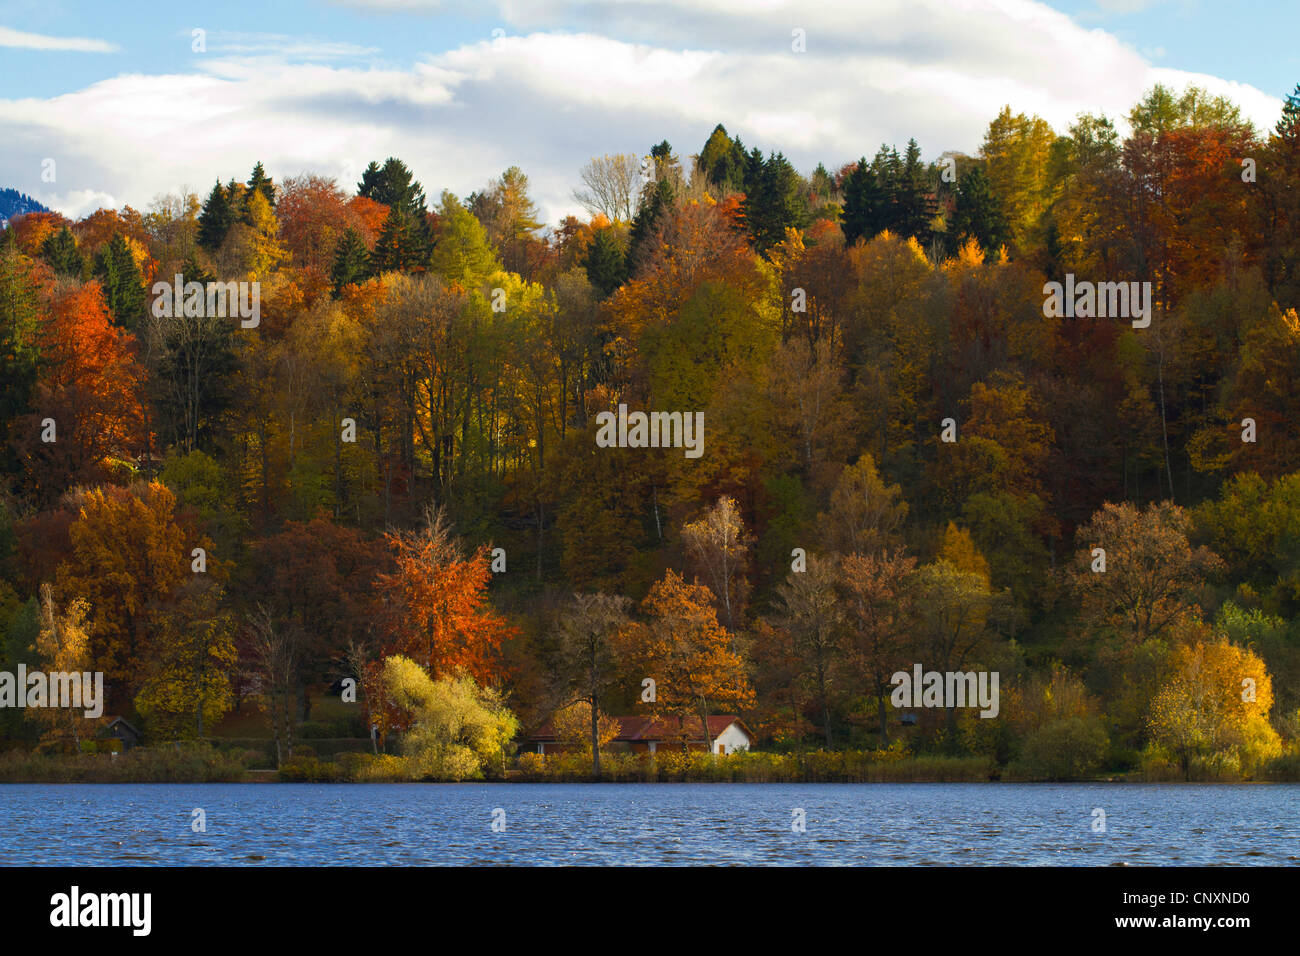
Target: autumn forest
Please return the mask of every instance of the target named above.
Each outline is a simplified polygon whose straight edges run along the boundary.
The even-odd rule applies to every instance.
[[[1229,100],[1156,86],[1122,118],[1083,114],[1064,130],[1008,107],[990,121],[977,154],[938,152],[945,144],[885,144],[799,172],[772,143],[755,149],[719,125],[701,141],[596,157],[574,175],[573,201],[587,213],[543,224],[523,169],[512,166],[466,197],[437,189],[433,157],[375,158],[356,183],[240,159],[206,193],[159,194],[146,209],[102,209],[76,222],[42,210],[14,216],[0,237],[0,670],[103,671],[106,715],[0,709],[2,747],[29,757],[95,749],[109,717],[125,717],[148,747],[266,736],[280,766],[349,766],[353,777],[459,779],[545,773],[527,738],[547,721],[570,739],[584,772],[630,772],[613,717],[738,715],[755,734],[753,753],[732,758],[974,767],[1005,779],[1300,779],[1300,87],[1270,131],[1256,130]],[[954,706],[900,710],[891,700],[892,674],[926,670],[997,672],[1002,695],[997,717]],[[1087,309],[1049,316],[1044,287],[1069,282],[1150,284],[1150,323]],[[621,409],[702,421],[701,452],[597,440],[602,416]],[[256,288],[256,315],[158,301],[176,283]],[[327,755],[315,740],[356,740],[355,754]]]

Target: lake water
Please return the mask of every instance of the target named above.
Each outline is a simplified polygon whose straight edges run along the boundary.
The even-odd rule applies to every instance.
[[[898,784],[646,785],[466,785],[156,784],[152,785],[0,785],[0,864],[127,865],[451,865],[550,864],[683,865],[707,864],[922,865],[1299,864],[1300,860],[1300,786]],[[204,810],[207,832],[193,832],[194,809]],[[806,832],[793,832],[797,809],[803,811]],[[1098,810],[1104,811],[1105,833],[1094,830]]]

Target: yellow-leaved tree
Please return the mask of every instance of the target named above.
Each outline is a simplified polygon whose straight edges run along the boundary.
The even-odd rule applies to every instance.
[[[52,586],[46,582],[40,588],[39,626],[36,647],[50,684],[48,692],[53,693],[56,674],[79,675],[74,679],[82,683],[83,702],[94,689],[84,687],[84,676],[91,668],[90,644],[86,620],[90,608],[82,598],[74,598],[62,608],[58,606]],[[28,717],[46,728],[43,737],[48,740],[64,740],[70,737],[79,751],[82,737],[88,735],[91,723],[84,715],[86,708],[53,706],[57,701],[47,700],[48,706],[33,707],[25,711]]]
[[[591,704],[586,701],[578,701],[558,711],[552,719],[556,738],[561,742],[584,754],[592,755],[591,724]],[[597,710],[597,745],[602,751],[616,738],[621,731],[619,719]]]
[[[448,780],[481,779],[487,771],[504,772],[507,747],[519,729],[519,722],[495,689],[480,686],[464,673],[432,680],[424,669],[407,657],[397,655],[384,659],[382,682],[388,700],[411,713],[411,722],[403,742],[408,772],[412,778]]]
[[[1172,652],[1169,674],[1152,702],[1149,724],[1153,742],[1171,752],[1188,780],[1196,767],[1213,771],[1251,775],[1262,761],[1281,753],[1280,738],[1268,720],[1273,701],[1272,683],[1263,660],[1251,650],[1222,639],[1181,645]]]
[[[236,670],[238,655],[234,641],[235,623],[233,615],[223,606],[224,589],[206,575],[198,575],[179,590],[177,599],[156,615],[143,685],[134,702],[152,734],[168,738],[202,737],[229,711],[234,701],[230,677]]]

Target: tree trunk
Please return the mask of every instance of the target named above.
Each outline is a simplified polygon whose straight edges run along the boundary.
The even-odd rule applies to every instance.
[[[700,706],[700,714],[702,722],[702,729],[707,750],[712,760],[716,761],[716,755],[713,753],[712,740],[707,722],[707,702],[701,697]]]
[[[886,696],[878,691],[877,695],[878,703],[878,711],[880,727],[881,746],[885,748],[888,744]]]
[[[593,763],[593,776],[598,782],[601,778],[598,723],[598,697],[594,692],[590,698],[590,726]]]
[[[293,744],[294,710],[295,704],[292,684],[286,687],[285,714],[286,751],[291,758],[293,754]]]
[[[663,538],[657,495],[657,486],[652,486],[653,507],[656,529],[657,538],[662,544]]]
[[[818,678],[820,699],[822,703],[825,741],[828,750],[833,748],[828,695],[824,668],[820,668]]]
[[[280,705],[277,699],[278,695],[272,691],[270,706],[270,712],[276,756],[276,766],[278,770],[282,763],[280,717]]]
[[[337,521],[341,514],[342,490],[341,452],[342,436],[337,408],[335,408],[334,415],[335,426],[334,449],[335,494],[334,515]]]
[[[1167,475],[1170,491],[1170,499],[1174,499],[1174,482],[1170,457],[1163,374],[1164,356],[1163,345],[1161,341],[1158,354],[1158,387],[1161,415],[1163,448]]]

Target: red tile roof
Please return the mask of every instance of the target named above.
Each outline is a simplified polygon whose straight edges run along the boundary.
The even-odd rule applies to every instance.
[[[687,718],[680,725],[676,718],[656,718],[640,715],[614,717],[620,723],[620,732],[614,739],[620,742],[639,742],[677,740],[684,734],[692,741],[703,741],[701,722],[698,716]],[[732,724],[737,723],[746,735],[753,739],[753,735],[740,719],[734,715],[710,715],[708,719],[709,737],[716,738]],[[529,738],[534,741],[544,742],[556,740],[552,721],[548,720]]]

